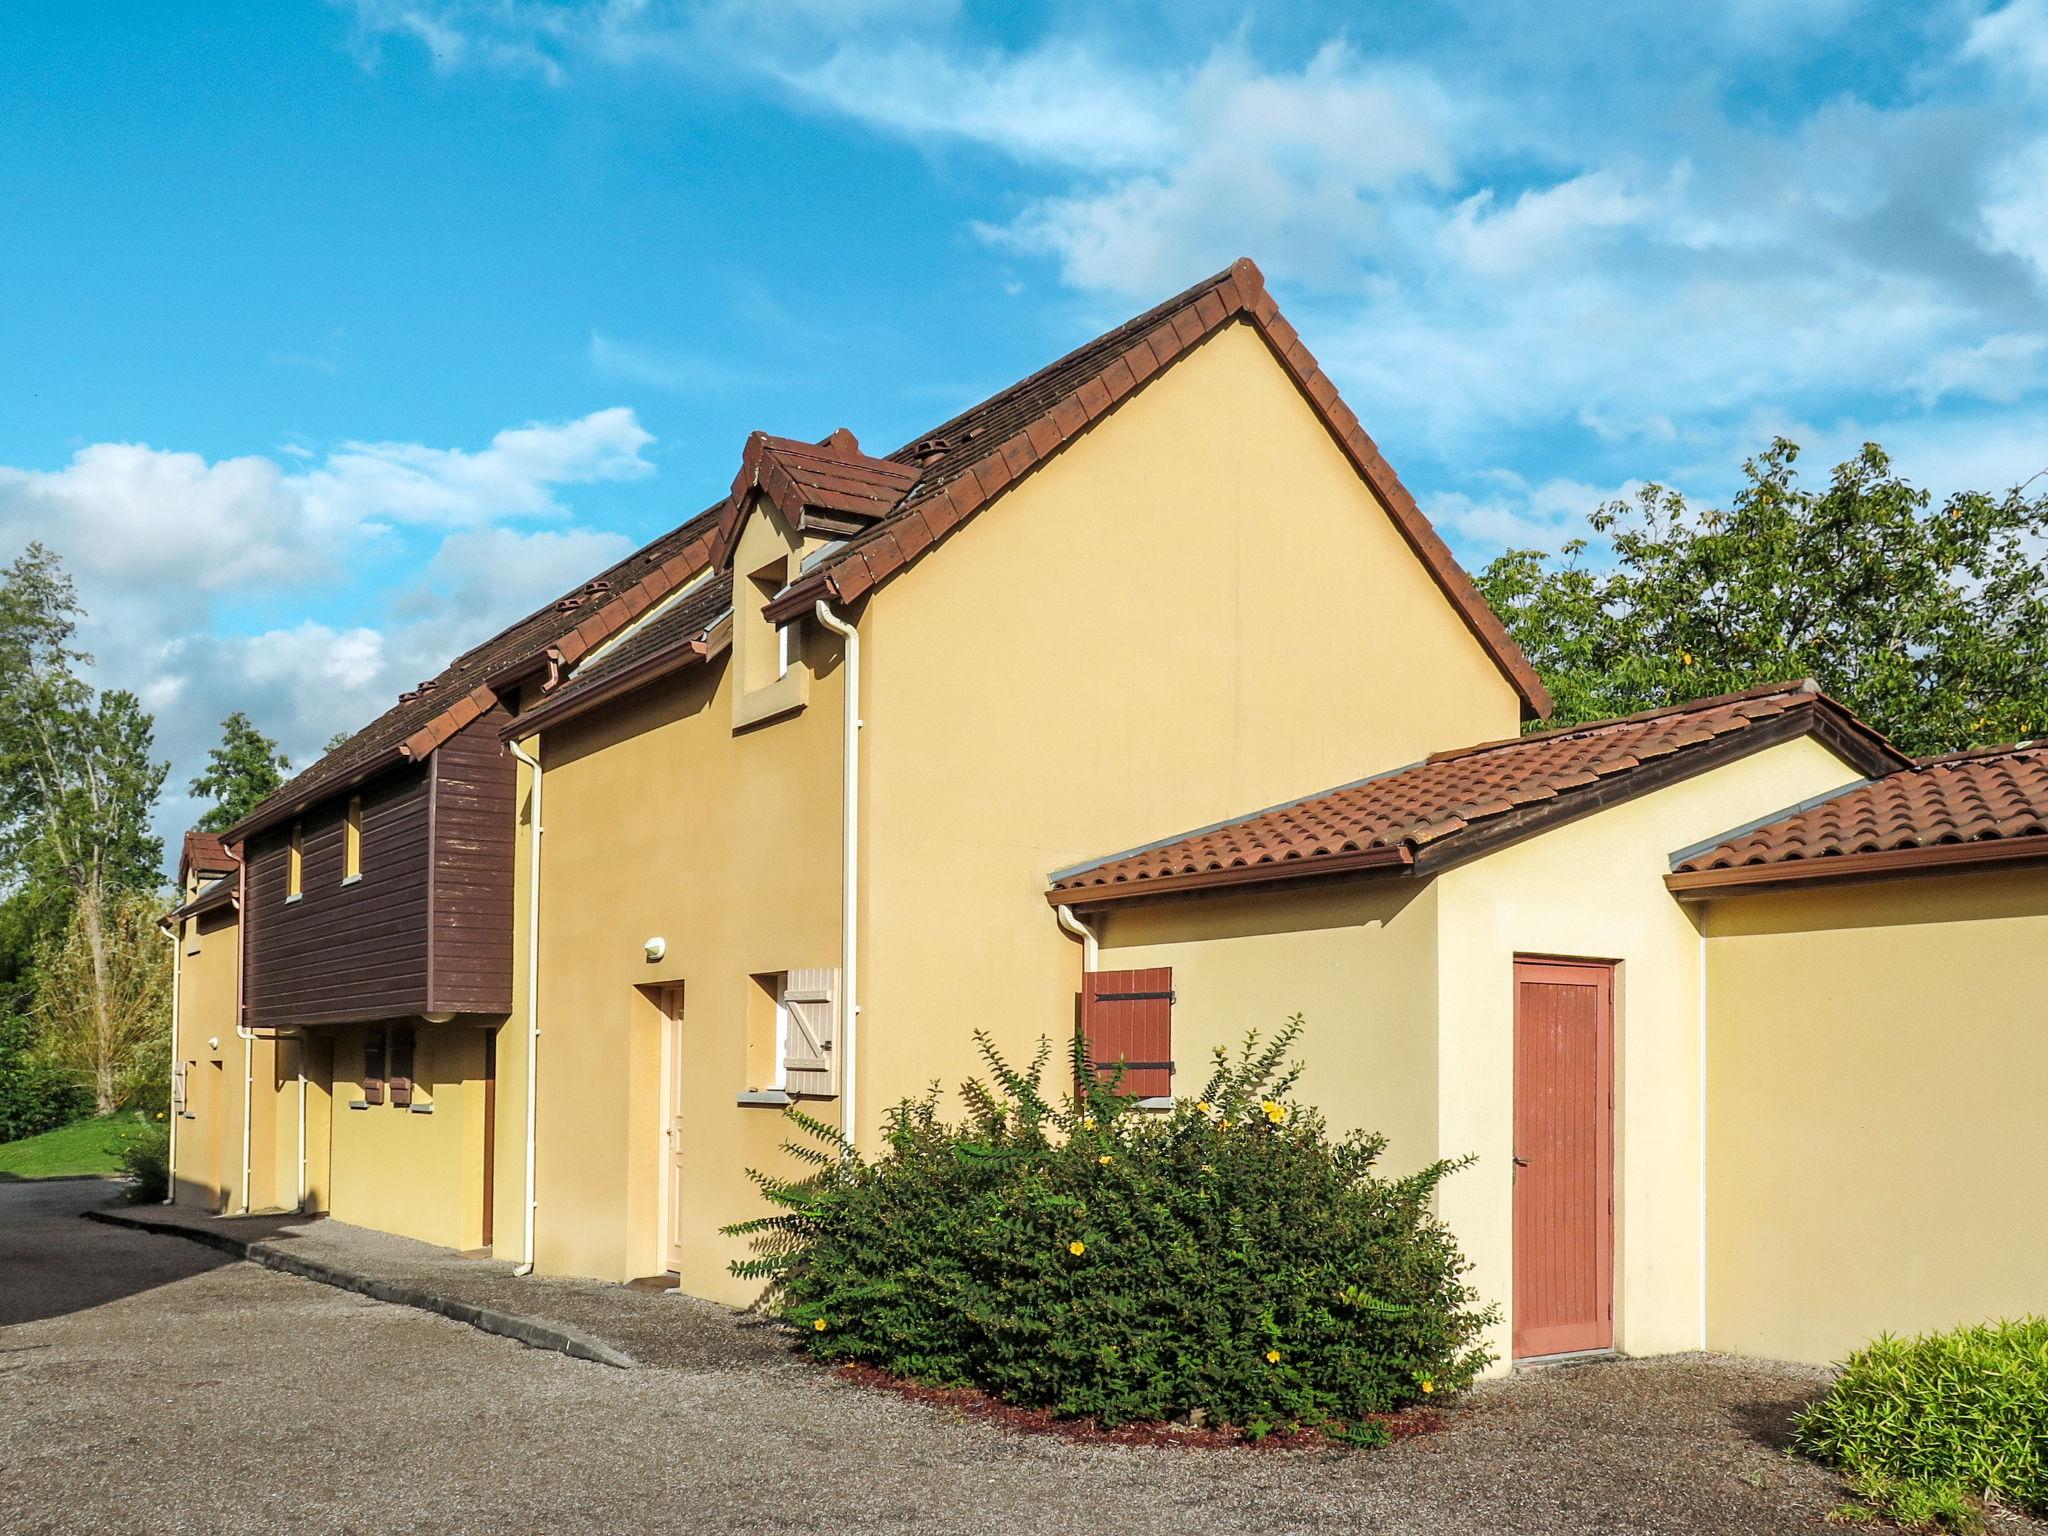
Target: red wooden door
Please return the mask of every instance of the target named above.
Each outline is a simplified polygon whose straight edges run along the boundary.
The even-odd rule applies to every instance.
[[[1609,1348],[1613,1342],[1613,967],[1606,963],[1520,959],[1516,960],[1513,1251],[1513,1353],[1517,1359]]]

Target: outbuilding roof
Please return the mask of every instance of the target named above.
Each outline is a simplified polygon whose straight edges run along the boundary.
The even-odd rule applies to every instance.
[[[2034,741],[1926,759],[1797,811],[1746,830],[1679,862],[1666,884],[1681,895],[1763,889],[1816,880],[1870,878],[2048,858],[2048,741]]]
[[[1712,698],[1637,715],[1545,731],[1439,754],[1416,764],[1056,875],[1047,896],[1056,905],[1093,906],[1136,897],[1370,871],[1430,874],[1795,735],[1816,734],[1864,772],[1884,772],[1910,761],[1809,680]]]

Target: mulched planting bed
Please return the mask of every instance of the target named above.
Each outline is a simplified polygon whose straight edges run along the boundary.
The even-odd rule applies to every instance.
[[[1134,1422],[1106,1428],[1093,1418],[1060,1418],[1049,1409],[1015,1407],[972,1387],[935,1387],[897,1377],[871,1366],[849,1363],[836,1366],[834,1374],[851,1385],[882,1391],[910,1401],[948,1410],[961,1418],[993,1424],[1019,1434],[1053,1436],[1073,1443],[1127,1447],[1167,1447],[1194,1450],[1250,1449],[1266,1451],[1354,1450],[1354,1446],[1314,1430],[1274,1432],[1253,1441],[1237,1428],[1177,1422]],[[1372,1415],[1372,1422],[1383,1424],[1394,1442],[1445,1431],[1451,1421],[1444,1411],[1429,1407],[1414,1407],[1395,1414]]]

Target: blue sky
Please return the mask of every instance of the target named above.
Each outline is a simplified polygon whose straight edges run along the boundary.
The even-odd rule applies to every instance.
[[[843,424],[885,449],[1240,254],[1248,255],[1467,563],[1514,543],[1557,544],[1597,502],[1648,478],[1712,499],[1774,432],[1801,440],[1814,473],[1872,437],[1931,489],[2007,487],[2048,465],[2048,0],[1884,6],[1841,0],[1705,0],[1693,6],[1060,4],[414,0],[93,5],[11,0],[0,23],[0,541],[53,543],[77,575],[103,680],[142,692],[181,789],[229,708],[244,705],[302,761],[479,637],[717,497],[751,428],[815,436]]]

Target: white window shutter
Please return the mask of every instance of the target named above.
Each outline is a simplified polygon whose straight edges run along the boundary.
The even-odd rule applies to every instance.
[[[789,1024],[785,1063],[785,1085],[790,1094],[829,1095],[837,1093],[836,1055],[837,1045],[839,974],[836,969],[792,969],[786,973],[783,997]]]
[[[187,1108],[187,1063],[181,1060],[173,1063],[172,1088],[172,1114],[182,1114]]]

